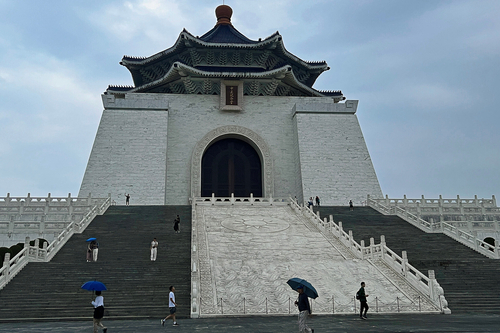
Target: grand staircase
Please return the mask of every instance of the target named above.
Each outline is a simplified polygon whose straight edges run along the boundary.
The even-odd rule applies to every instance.
[[[190,278],[191,206],[111,206],[103,216],[97,216],[83,233],[74,235],[49,263],[29,263],[0,293],[0,322],[17,320],[56,319],[60,318],[66,320],[90,318],[94,312],[91,303],[93,297],[91,292],[79,288],[83,283],[90,280],[97,280],[106,284],[108,290],[103,292],[105,307],[105,318],[164,318],[168,313],[168,287],[172,285],[176,287],[177,318],[187,318],[190,314]],[[86,263],[86,239],[96,237],[100,244],[98,261]],[[151,262],[149,246],[155,236],[159,243],[157,261]],[[173,228],[173,220],[178,213],[181,219],[181,233],[175,234]]]
[[[443,288],[452,313],[497,313],[500,306],[500,261],[487,258],[471,249],[442,234],[432,234],[424,232],[396,216],[385,216],[368,207],[357,207],[351,212],[348,207],[314,207],[314,212],[319,211],[322,218],[332,214],[334,218],[335,223],[342,222],[345,231],[352,230],[354,238],[358,243],[363,239],[368,246],[371,237],[375,237],[376,243],[380,243],[380,235],[385,235],[387,246],[400,255],[403,250],[407,251],[409,263],[427,275],[427,270],[434,270],[438,281]]]

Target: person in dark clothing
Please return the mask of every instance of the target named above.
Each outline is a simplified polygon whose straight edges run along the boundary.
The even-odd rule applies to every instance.
[[[92,301],[92,305],[94,306],[93,325],[93,331],[94,333],[98,333],[98,327],[102,327],[103,333],[107,333],[107,328],[103,325],[101,321],[104,315],[104,309],[103,296],[101,296],[101,291],[97,291],[95,292],[96,296],[95,301]]]
[[[351,199],[349,202],[349,206],[351,211],[353,210],[353,203]]]
[[[364,320],[366,320],[367,319],[366,314],[369,308],[369,307],[367,304],[367,300],[366,298],[370,295],[366,294],[365,293],[365,289],[364,291],[365,283],[363,282],[361,282],[361,287],[357,293],[358,298],[360,302],[360,318]],[[364,314],[363,312],[364,310]]]
[[[175,233],[180,233],[180,218],[178,214],[174,221],[174,229]]]
[[[126,206],[129,206],[130,198],[130,194],[125,194],[126,200]]]
[[[316,206],[320,206],[320,200],[319,196],[316,196],[315,200],[316,202]]]
[[[299,300],[295,301],[295,305],[298,306],[299,312],[299,318],[298,322],[299,326],[299,332],[304,333],[314,333],[314,330],[308,327],[306,322],[307,316],[311,314],[311,311],[309,302],[308,297],[304,292],[304,286],[300,286],[296,289],[299,294],[298,299]]]

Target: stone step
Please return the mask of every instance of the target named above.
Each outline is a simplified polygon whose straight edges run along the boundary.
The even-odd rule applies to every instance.
[[[356,207],[351,212],[348,207],[315,207],[314,211],[319,210],[321,218],[328,217],[332,213],[335,223],[342,221],[344,231],[353,230],[353,236],[358,243],[363,239],[368,246],[371,236],[375,239],[376,243],[380,243],[380,235],[385,235],[387,246],[399,255],[405,249],[410,264],[425,274],[431,269],[435,271],[436,277],[445,292],[445,296],[452,312],[476,312],[491,313],[500,307],[500,265],[500,261],[489,259],[469,248],[442,234],[430,234],[424,232],[396,216],[386,216],[368,207]]]
[[[75,234],[49,263],[29,263],[0,293],[0,322],[9,318],[45,318],[54,317],[54,312],[59,317],[75,318],[92,315],[92,307],[90,303],[93,298],[91,292],[79,288],[84,282],[95,279],[104,282],[109,290],[103,292],[107,315],[114,317],[163,318],[168,312],[168,285],[176,285],[176,300],[178,304],[178,317],[189,317],[191,229],[191,206],[135,206],[123,207],[111,206],[104,215],[96,217],[82,234]],[[85,240],[90,237],[97,237],[100,244],[98,262],[86,263],[86,244]],[[149,244],[154,236],[159,240],[158,258],[156,262],[150,262]],[[181,233],[176,234],[173,230],[173,220],[178,213],[181,219]],[[21,290],[23,297],[18,297]]]

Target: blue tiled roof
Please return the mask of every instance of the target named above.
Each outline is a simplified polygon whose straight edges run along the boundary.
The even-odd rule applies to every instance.
[[[252,41],[242,34],[231,25],[224,25],[220,24],[222,25],[217,25],[212,29],[199,38],[201,40],[206,42],[217,43],[247,44],[255,44],[259,42],[255,41]]]

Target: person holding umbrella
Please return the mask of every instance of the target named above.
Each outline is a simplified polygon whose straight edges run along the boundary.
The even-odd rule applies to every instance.
[[[100,281],[95,280],[93,281],[89,281],[85,283],[81,286],[81,289],[92,291],[95,291],[96,296],[95,300],[90,303],[94,306],[93,323],[93,332],[98,333],[98,327],[102,328],[104,333],[107,333],[107,329],[101,322],[104,315],[104,307],[103,296],[101,296],[101,291],[107,290],[106,286]]]
[[[92,262],[93,260],[93,244],[92,242],[96,241],[96,238],[92,237],[93,238],[89,238],[85,241],[88,243],[87,250],[87,254],[86,256],[87,262]]]
[[[307,295],[305,294],[303,285],[299,285],[297,288],[297,292],[299,293],[298,299],[295,301],[295,305],[298,306],[299,314],[299,318],[298,322],[299,326],[299,332],[304,333],[310,333],[315,331],[307,326],[307,316],[311,314],[311,310],[309,300]]]
[[[95,301],[92,301],[92,305],[94,306],[93,325],[93,331],[94,333],[98,333],[98,327],[100,327],[103,329],[103,333],[107,333],[107,329],[101,322],[102,319],[104,315],[104,309],[103,296],[101,296],[101,291],[97,291],[95,292],[96,296]]]
[[[303,279],[295,277],[288,280],[287,283],[292,289],[297,291],[299,294],[298,300],[295,303],[299,310],[299,331],[302,333],[309,333],[314,332],[314,329],[309,328],[306,322],[307,316],[311,314],[311,309],[308,298],[316,299],[318,296],[316,289],[307,281]]]

